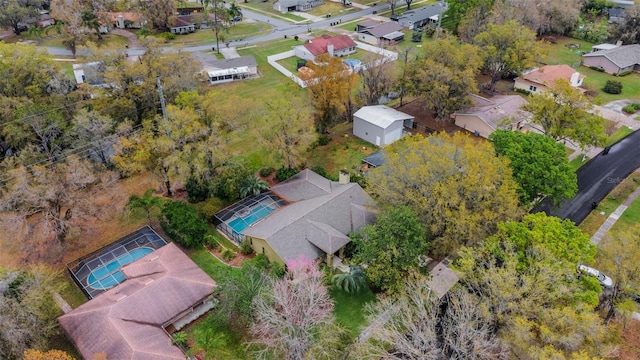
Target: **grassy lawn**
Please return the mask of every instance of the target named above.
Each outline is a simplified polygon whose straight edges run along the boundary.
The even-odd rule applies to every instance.
[[[591,51],[591,47],[595,45],[586,41],[573,38],[559,38],[556,44],[549,44],[548,55],[546,61],[547,64],[565,64],[570,65],[579,64],[582,59],[580,52],[586,52]],[[569,44],[580,44],[580,47],[576,49],[571,49],[565,46]]]
[[[211,312],[207,317],[201,320],[187,330],[188,336],[192,343],[190,354],[197,355],[204,355],[206,359],[217,359],[221,360],[232,359],[249,359],[246,349],[244,344],[246,340],[242,334],[235,331],[231,328],[223,321],[218,320],[215,313]]]
[[[294,74],[297,74],[297,61],[301,59],[297,57],[290,57],[292,58],[288,58],[278,61],[278,63],[286,69],[290,71]]]
[[[270,25],[259,22],[241,22],[230,27],[228,32],[223,35],[227,42],[265,34],[270,32],[272,28]],[[181,35],[177,35],[176,39],[166,43],[173,46],[178,45],[194,45],[208,43],[215,43],[215,35],[212,29],[202,29],[193,33]]]
[[[61,297],[74,309],[87,302],[88,300],[84,294],[73,281],[69,276],[64,277],[65,285],[64,289],[60,293]]]
[[[320,166],[325,168],[329,174],[337,176],[339,170],[346,169],[351,171],[356,170],[360,167],[363,158],[378,150],[375,146],[352,135],[352,123],[342,123],[331,129],[331,136],[332,140],[325,146],[320,146],[310,151],[309,162],[309,167]]]
[[[337,16],[346,14],[354,11],[359,9],[352,7],[344,7],[341,3],[331,2],[325,2],[321,5],[317,6],[312,9],[308,11],[309,14],[322,17],[327,14],[331,14],[333,16]]]
[[[617,231],[622,230],[640,223],[640,197],[632,202],[630,206],[626,209],[611,230]]]
[[[611,145],[615,143],[630,134],[633,133],[634,130],[626,126],[622,126],[609,136],[606,143],[607,146]]]
[[[591,236],[595,233],[608,217],[617,207],[621,205],[624,200],[640,185],[640,173],[634,172],[624,180],[600,202],[597,209],[591,212],[583,222],[579,226],[583,231]],[[600,213],[604,211],[604,215]],[[610,180],[615,181],[615,179]]]
[[[215,280],[222,279],[231,276],[237,276],[239,273],[239,269],[224,264],[208,252],[203,246],[199,248],[188,252],[188,256],[204,271]]]
[[[368,287],[358,294],[348,294],[338,289],[332,288],[330,293],[335,303],[334,313],[339,324],[347,328],[350,332],[353,339],[354,339],[360,334],[362,327],[366,326],[366,319],[363,310],[365,304],[375,300],[375,296]]]
[[[582,166],[589,160],[589,157],[586,157],[583,162],[583,157],[584,156],[580,155],[574,159],[570,161],[570,165],[573,170],[576,171]]]

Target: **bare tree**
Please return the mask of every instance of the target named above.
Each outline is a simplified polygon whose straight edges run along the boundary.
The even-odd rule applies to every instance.
[[[289,272],[285,278],[280,280],[270,280],[269,290],[265,291],[263,295],[255,298],[253,302],[254,321],[250,328],[251,333],[255,338],[252,344],[265,346],[256,355],[260,358],[270,358],[275,353],[276,358],[291,359],[303,359],[305,354],[313,343],[316,330],[320,327],[332,322],[333,303],[326,287],[322,282],[322,274],[317,268],[315,263],[303,258],[287,262]]]
[[[392,86],[394,79],[393,66],[390,58],[381,54],[369,56],[364,60],[364,65],[359,72],[359,74],[362,79],[362,89],[360,92],[360,96],[365,98],[366,105],[377,105],[379,100]]]
[[[398,0],[387,0],[387,4],[388,3],[391,10],[391,15],[395,15],[395,9],[397,5]]]

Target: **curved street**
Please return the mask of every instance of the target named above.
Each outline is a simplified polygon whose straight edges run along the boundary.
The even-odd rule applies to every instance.
[[[570,219],[577,224],[581,223],[592,210],[592,202],[599,202],[624,179],[635,170],[640,167],[640,131],[637,130],[612,146],[610,152],[606,155],[601,153],[583,166],[577,171],[578,185],[578,192],[572,199],[566,200],[558,208],[552,209],[549,202],[544,202],[531,212],[545,211],[545,213],[565,219]]]

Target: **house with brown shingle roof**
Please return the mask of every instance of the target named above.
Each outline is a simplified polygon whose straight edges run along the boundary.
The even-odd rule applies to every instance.
[[[154,359],[185,359],[185,355],[178,347],[174,346],[168,333],[178,330],[213,307],[211,295],[216,283],[175,245],[171,243],[162,247],[132,263],[121,268],[126,280],[68,313],[58,318],[60,324],[84,359],[93,359],[97,353],[109,359]]]
[[[312,62],[318,56],[327,53],[331,56],[345,56],[356,52],[357,44],[347,35],[342,35],[332,36],[325,34],[319,37],[310,40],[306,44],[294,47],[294,52],[295,56]]]
[[[632,45],[626,45],[608,49],[588,53],[583,55],[584,58],[583,63],[584,66],[599,68],[610,74],[618,74],[630,71],[640,71],[640,44],[636,44]]]
[[[473,102],[472,106],[466,109],[456,111],[452,116],[456,125],[479,136],[486,138],[492,133],[498,129],[511,129],[515,130],[523,128],[530,116],[530,114],[520,108],[528,102],[519,95],[497,95],[489,99],[476,95],[470,95]]]
[[[521,76],[515,79],[514,89],[522,90],[534,94],[539,94],[554,86],[556,81],[559,79],[565,79],[572,87],[578,87],[582,85],[585,75],[581,74],[571,67],[563,64],[561,65],[548,65],[528,71]]]

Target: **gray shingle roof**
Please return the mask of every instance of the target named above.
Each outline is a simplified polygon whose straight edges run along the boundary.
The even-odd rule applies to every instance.
[[[230,69],[244,66],[253,67],[257,66],[257,62],[253,56],[242,56],[237,58],[223,59],[218,59],[213,55],[209,53],[197,52],[193,52],[192,56],[202,63],[203,66],[207,69]]]
[[[489,99],[484,98],[476,95],[471,95],[475,105],[468,109],[456,111],[456,115],[475,115],[493,129],[497,129],[508,116],[518,121],[527,119],[530,114],[520,108],[528,102],[518,95],[497,95]]]
[[[305,170],[288,180],[271,188],[273,192],[293,202],[275,212],[268,217],[242,232],[247,236],[264,239],[283,261],[299,258],[302,255],[311,259],[315,259],[331,251],[335,252],[350,241],[346,236],[349,232],[357,230],[365,224],[372,222],[374,218],[368,208],[373,205],[373,201],[357,183],[340,184],[329,180],[309,170]]]
[[[401,26],[396,22],[385,22],[387,23],[378,24],[371,26],[361,32],[367,33],[378,38],[380,38],[384,36],[392,33],[397,32],[402,30],[402,26]]]
[[[626,45],[618,47],[613,49],[605,50],[601,50],[596,52],[590,53],[583,55],[585,57],[594,57],[603,56],[619,67],[623,68],[637,64],[640,64],[640,44],[634,44],[632,45]]]
[[[406,19],[415,23],[429,18],[436,15],[443,13],[446,9],[441,3],[434,4],[407,11],[397,18],[400,19]]]

